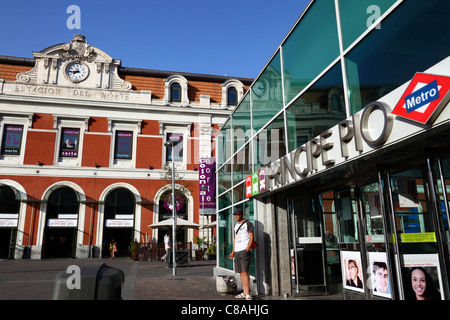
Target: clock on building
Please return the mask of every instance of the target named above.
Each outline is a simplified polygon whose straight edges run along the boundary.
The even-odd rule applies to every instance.
[[[257,81],[254,85],[252,89],[253,91],[258,97],[262,97],[266,89],[266,85],[264,81]]]
[[[67,77],[74,82],[79,82],[85,80],[88,75],[89,71],[88,67],[84,64],[79,62],[71,62],[66,65],[65,70]]]

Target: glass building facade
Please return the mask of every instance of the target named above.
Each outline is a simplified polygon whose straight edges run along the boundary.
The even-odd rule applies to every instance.
[[[358,160],[348,161],[325,172],[316,168],[313,177],[298,180],[247,198],[245,179],[262,168],[267,168],[304,146],[311,146],[315,138],[350,119],[358,119],[368,105],[402,89],[419,72],[424,72],[444,61],[450,54],[450,2],[445,0],[374,0],[369,2],[357,0],[312,0],[239,103],[222,128],[218,137],[217,165],[218,243],[218,267],[232,271],[234,266],[228,256],[232,248],[234,218],[231,214],[236,207],[243,207],[246,218],[254,222],[258,239],[264,242],[253,255],[251,275],[261,283],[257,289],[264,294],[302,293],[305,288],[321,289],[325,294],[355,295],[364,299],[409,299],[408,284],[412,272],[405,266],[414,265],[418,256],[436,266],[434,279],[441,298],[448,299],[448,208],[446,182],[448,158],[444,130],[428,130],[426,137],[406,137],[401,143],[391,144],[381,153],[376,150],[368,157],[359,149]],[[377,293],[375,283],[376,270],[380,261],[387,264],[389,293]],[[362,287],[354,286],[345,270],[359,269],[358,275],[363,283]],[[323,266],[319,273],[310,268],[310,263]],[[419,236],[430,236],[430,241],[418,241]],[[261,270],[268,274],[272,274],[272,280],[265,278]],[[274,285],[273,274],[278,274],[278,283]],[[407,239],[411,241],[396,241],[397,237]],[[414,154],[408,141],[414,143]],[[320,158],[313,155],[310,163]]]

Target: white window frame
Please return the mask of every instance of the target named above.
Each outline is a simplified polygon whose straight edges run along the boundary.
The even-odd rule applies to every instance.
[[[111,134],[110,160],[110,168],[136,168],[137,143],[137,138],[140,133],[141,129],[141,120],[136,120],[116,119],[108,118],[108,130]],[[132,159],[115,159],[116,133],[118,131],[128,131],[133,133],[132,142]]]
[[[5,164],[16,164],[20,165],[23,164],[24,157],[28,130],[32,125],[33,113],[14,113],[12,114],[3,114],[0,119],[0,146],[4,145],[3,144],[3,137],[4,133],[5,125],[19,125],[23,126],[22,138],[19,155],[6,155],[0,154],[0,163]]]
[[[183,106],[189,106],[190,103],[188,97],[188,81],[184,76],[180,75],[173,75],[163,80],[165,81],[164,82],[164,96],[163,101],[165,105],[170,105],[170,104],[174,105]],[[181,102],[175,102],[171,101],[171,85],[174,83],[179,83],[181,87]]]
[[[222,108],[227,108],[231,107],[235,108],[238,105],[244,94],[244,86],[242,82],[236,79],[230,79],[221,85],[222,89],[222,99],[221,104]],[[237,105],[230,106],[228,103],[228,90],[230,87],[234,87],[237,91]]]
[[[82,117],[62,115],[54,115],[54,128],[57,134],[56,139],[55,149],[54,156],[54,162],[55,166],[59,166],[80,167],[82,162],[84,139],[84,132],[88,130],[88,125],[89,117]],[[60,157],[61,145],[62,129],[66,128],[70,128],[79,129],[78,153],[77,157]]]
[[[176,170],[186,170],[187,165],[188,149],[188,141],[191,135],[190,136],[192,125],[192,123],[182,123],[179,122],[175,123],[165,122],[160,124],[160,133],[163,137],[163,144],[162,161],[163,165],[168,166],[166,167],[171,167],[173,161],[167,159],[167,147],[164,145],[167,141],[167,134],[178,134],[183,136],[183,146],[182,144],[183,152],[183,161],[176,160],[174,165]]]

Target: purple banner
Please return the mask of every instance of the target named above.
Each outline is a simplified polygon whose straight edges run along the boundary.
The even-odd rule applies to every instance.
[[[216,167],[215,162],[215,158],[200,158],[199,161],[199,207],[200,215],[211,215],[216,214],[215,187],[216,185],[215,176],[215,171]]]

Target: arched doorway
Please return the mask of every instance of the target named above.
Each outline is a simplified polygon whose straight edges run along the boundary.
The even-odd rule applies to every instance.
[[[172,218],[172,190],[166,190],[161,196],[159,202],[159,212],[158,221],[161,221]],[[179,190],[175,190],[175,201],[176,213],[179,218],[186,220],[188,220],[188,201],[185,195]],[[177,231],[177,235],[176,236],[177,242],[188,242],[186,229],[182,229]],[[169,229],[158,232],[158,242],[164,242],[164,237],[170,232]]]
[[[76,253],[76,239],[78,227],[79,199],[76,191],[69,187],[61,187],[51,192],[47,202],[46,220],[43,237],[42,258],[74,258]]]
[[[20,207],[20,202],[18,194],[16,190],[11,187],[7,186],[0,186],[0,259],[14,259],[14,252],[15,244],[17,233],[18,219]]]
[[[102,253],[103,257],[109,257],[109,244],[113,238],[115,242],[118,250],[115,256],[128,256],[129,254],[128,247],[131,241],[133,241],[134,231],[135,212],[136,202],[135,197],[132,192],[124,188],[118,188],[111,191],[106,197],[104,211],[104,221],[102,246]]]

